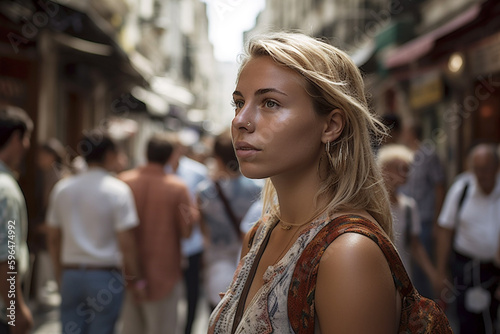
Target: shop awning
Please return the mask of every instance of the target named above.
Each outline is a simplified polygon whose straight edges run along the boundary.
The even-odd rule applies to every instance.
[[[129,55],[130,62],[133,67],[148,83],[152,92],[163,97],[169,104],[176,105],[183,108],[187,108],[191,107],[194,101],[194,95],[187,89],[179,85],[171,78],[163,76],[158,76],[151,61],[138,52],[134,52]]]
[[[150,80],[151,87],[154,92],[164,97],[169,103],[185,108],[189,108],[194,102],[194,95],[187,89],[177,84],[170,78],[157,76]]]
[[[112,46],[105,44],[92,42],[76,37],[62,33],[53,33],[52,35],[53,39],[61,45],[63,45],[71,49],[90,54],[100,56],[110,56],[113,54],[113,50]]]
[[[150,114],[154,116],[163,117],[167,115],[170,108],[168,102],[161,96],[155,93],[148,89],[146,89],[140,86],[137,86],[132,89],[131,94],[137,99],[141,101],[145,104],[147,109]]]
[[[473,6],[450,21],[436,29],[413,40],[392,51],[386,58],[385,65],[388,68],[393,68],[405,65],[414,61],[422,57],[431,51],[436,40],[454,31],[475,19],[479,14],[482,7],[478,4]]]

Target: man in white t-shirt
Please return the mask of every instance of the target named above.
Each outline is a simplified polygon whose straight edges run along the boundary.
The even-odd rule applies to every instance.
[[[440,230],[438,235],[437,252],[438,270],[443,287],[442,296],[449,298],[449,294],[445,289],[446,273],[450,252],[454,253],[453,270],[453,279],[454,287],[453,296],[457,302],[457,311],[460,322],[460,333],[493,333],[495,329],[495,321],[499,304],[493,293],[498,285],[498,269],[495,264],[499,250],[500,232],[500,175],[498,174],[499,160],[493,145],[482,144],[477,146],[470,152],[469,159],[471,172],[466,172],[458,178],[449,190],[438,220]],[[486,290],[481,290],[479,286]]]
[[[115,168],[118,154],[116,146],[107,135],[96,131],[87,133],[78,146],[88,165],[88,169],[80,174],[59,181],[52,190],[47,216],[47,222],[50,227],[48,244],[61,294],[61,319],[63,333],[107,333],[112,334],[121,308],[126,283],[131,281],[138,295],[143,287],[134,282],[140,282],[137,261],[135,241],[132,229],[138,225],[138,220],[132,192],[127,185],[110,174]],[[123,267],[125,278],[121,275]]]

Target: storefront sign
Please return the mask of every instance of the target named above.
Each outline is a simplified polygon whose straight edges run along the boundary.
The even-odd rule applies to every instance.
[[[499,72],[500,70],[500,33],[494,35],[484,39],[478,43],[477,47],[471,49],[469,56],[471,73],[474,75],[478,75]]]
[[[438,102],[442,99],[444,89],[442,80],[438,72],[434,72],[432,73],[423,75],[413,79],[410,85],[410,94],[409,92],[410,105],[412,109],[420,109]]]

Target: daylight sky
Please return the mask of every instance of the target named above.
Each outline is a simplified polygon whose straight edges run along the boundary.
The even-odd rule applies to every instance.
[[[220,61],[224,61],[235,62],[237,55],[242,51],[243,38],[242,33],[255,25],[255,20],[257,15],[265,6],[265,0],[204,0],[208,5],[209,27],[209,37],[214,47],[215,58]]]

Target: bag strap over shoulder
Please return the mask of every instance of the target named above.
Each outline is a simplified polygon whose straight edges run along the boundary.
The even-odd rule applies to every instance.
[[[238,301],[237,306],[232,325],[231,334],[235,333],[244,313],[244,308],[252,282],[253,282],[260,260],[266,248],[270,238],[272,230],[275,228],[276,224],[274,224],[266,234],[255,256],[254,261],[251,267],[246,280],[243,287],[240,297]],[[259,226],[255,226],[252,231],[254,237],[261,226],[263,225],[259,223]]]
[[[232,226],[239,240],[242,240],[242,236],[240,228],[241,218],[238,218],[231,207],[229,201],[224,193],[220,184],[218,181],[215,181],[214,184],[228,216],[229,216]]]
[[[455,229],[456,231],[460,222],[459,217],[459,215],[462,209],[465,199],[466,198],[469,186],[469,182],[466,182],[459,198],[457,205],[457,209],[455,214],[456,226],[455,224]]]
[[[314,306],[316,283],[320,260],[323,254],[330,244],[339,236],[345,233],[356,233],[364,235],[372,240],[377,244],[384,254],[391,270],[395,284],[402,297],[408,296],[413,293],[414,288],[411,282],[400,258],[392,243],[379,226],[364,218],[359,216],[350,215],[335,218],[322,228],[306,247],[299,258],[294,271],[289,289],[288,298],[288,316],[292,327],[296,333],[314,333],[315,310]]]

